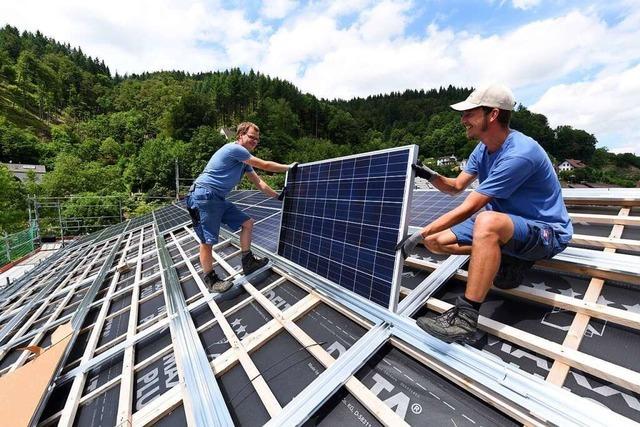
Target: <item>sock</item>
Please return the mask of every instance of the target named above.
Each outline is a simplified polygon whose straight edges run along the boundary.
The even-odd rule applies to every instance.
[[[250,249],[245,251],[243,250],[241,250],[241,254],[243,258],[244,257],[250,254],[251,254],[251,250]]]
[[[479,311],[480,307],[482,303],[481,302],[477,302],[470,300],[464,296],[461,298],[475,309]]]

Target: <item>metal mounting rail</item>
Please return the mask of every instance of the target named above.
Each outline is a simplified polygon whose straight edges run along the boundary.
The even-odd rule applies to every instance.
[[[105,259],[98,274],[95,278],[81,301],[77,310],[71,319],[73,332],[68,344],[59,361],[55,371],[55,375],[46,392],[41,399],[32,418],[34,420],[38,420],[45,408],[45,404],[52,393],[54,389],[54,384],[61,372],[71,352],[77,338],[90,306],[105,278],[108,273],[117,253],[125,234],[121,234],[117,241],[113,246],[109,254]],[[83,256],[77,256],[78,261],[82,260]],[[92,246],[88,245],[85,249],[83,253]]]
[[[391,326],[391,335],[407,343],[426,355],[454,369],[471,380],[482,385],[495,394],[528,410],[534,416],[545,422],[561,425],[574,426],[592,426],[627,425],[630,421],[600,404],[578,396],[513,367],[502,361],[493,360],[474,348],[457,344],[448,344],[429,335],[417,327],[414,320],[404,315],[392,312],[345,290],[325,279],[276,254],[267,252],[255,246],[254,251],[270,258],[275,266],[303,280],[317,291],[376,324],[385,322]],[[321,406],[315,405],[305,416],[310,416]],[[323,402],[330,396],[315,398],[316,402]],[[234,238],[229,232],[221,231],[224,236]],[[371,349],[372,356],[376,349]],[[409,310],[409,305],[404,309]],[[283,411],[288,411],[286,406]]]
[[[466,255],[451,255],[444,261],[407,296],[402,300],[398,307],[398,313],[405,315],[410,317],[421,308],[430,296],[450,279],[464,264],[470,257]]]
[[[24,286],[35,276],[41,273],[46,268],[59,259],[64,254],[68,252],[69,247],[59,249],[57,252],[41,262],[33,268],[6,287],[0,292],[0,306],[9,298],[14,295],[16,291],[20,290]]]
[[[363,336],[332,365],[322,373],[308,386],[283,408],[282,412],[268,422],[265,426],[298,426],[302,424],[320,408],[371,356],[377,350],[386,343],[390,336],[389,324],[384,323],[376,325]]]
[[[61,274],[56,275],[56,277],[51,279],[49,283],[42,288],[35,297],[31,299],[28,303],[24,305],[20,311],[14,316],[11,319],[0,332],[0,343],[9,335],[17,324],[21,322],[35,304],[39,303],[44,296],[48,295],[51,290],[52,289],[63,281],[68,274],[82,261],[83,257],[84,256],[77,256],[74,260],[65,266],[62,270]],[[87,248],[81,253],[83,255],[87,252],[88,248]],[[9,345],[6,344],[0,348],[1,349]]]
[[[203,427],[218,426],[233,426],[234,424],[205,352],[186,304],[178,276],[174,268],[163,236],[159,231],[157,222],[154,222],[155,235],[162,272],[167,311],[174,343],[173,347],[178,368],[182,371],[184,386],[191,405],[194,425]]]

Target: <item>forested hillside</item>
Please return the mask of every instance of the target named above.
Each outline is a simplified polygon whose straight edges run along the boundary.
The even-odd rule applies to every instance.
[[[255,121],[262,130],[262,140],[255,155],[282,162],[308,161],[406,144],[418,144],[422,159],[452,154],[466,158],[476,143],[467,141],[457,113],[447,106],[466,97],[471,89],[448,86],[436,89],[408,91],[348,100],[326,100],[302,93],[291,83],[253,71],[245,73],[237,69],[196,74],[173,71],[124,76],[113,75],[102,60],[85,55],[80,48],[59,43],[39,33],[20,32],[10,25],[0,29],[0,162],[45,164],[49,172],[40,186],[32,182],[25,185],[10,180],[6,169],[0,169],[0,201],[0,230],[10,230],[22,227],[26,218],[25,195],[60,196],[82,193],[120,196],[133,214],[144,211],[150,203],[148,197],[174,194],[174,163],[177,158],[182,177],[196,177],[213,152],[225,142],[219,132],[220,126],[232,126],[244,120]],[[554,159],[576,158],[597,167],[581,172],[602,181],[631,186],[639,179],[640,158],[632,155],[615,155],[596,147],[596,138],[584,131],[565,126],[552,129],[544,116],[519,106],[513,117],[512,126],[537,139]],[[282,174],[269,177],[274,186],[282,185]]]

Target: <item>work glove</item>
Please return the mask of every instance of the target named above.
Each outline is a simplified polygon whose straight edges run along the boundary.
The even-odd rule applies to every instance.
[[[288,171],[291,177],[294,178],[297,172],[299,164],[298,162],[294,162],[290,164],[289,167]]]
[[[412,168],[415,172],[416,176],[422,178],[426,179],[431,182],[432,178],[433,178],[440,175],[438,173],[425,166],[421,165],[411,164]]]
[[[411,235],[407,236],[399,242],[396,246],[396,251],[401,249],[404,260],[406,259],[419,243],[423,241],[424,239],[422,235],[422,230],[419,230]]]
[[[286,185],[281,191],[279,195],[277,197],[278,200],[282,201],[284,199],[286,190]]]

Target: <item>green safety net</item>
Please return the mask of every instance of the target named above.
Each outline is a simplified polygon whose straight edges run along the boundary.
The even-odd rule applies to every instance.
[[[0,267],[33,251],[35,247],[34,241],[37,236],[37,229],[33,226],[19,232],[11,234],[0,235]]]

